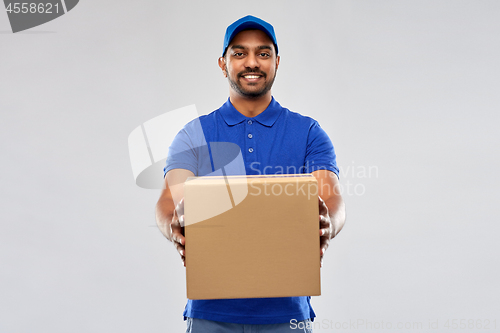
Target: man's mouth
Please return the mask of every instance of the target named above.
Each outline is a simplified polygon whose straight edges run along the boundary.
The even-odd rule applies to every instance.
[[[260,78],[260,75],[243,75],[244,78],[251,79],[255,79]]]
[[[263,77],[265,75],[258,73],[247,73],[240,75],[243,78],[249,80],[257,80]]]

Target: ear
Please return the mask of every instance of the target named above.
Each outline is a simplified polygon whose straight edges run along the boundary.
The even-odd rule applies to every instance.
[[[276,71],[277,71],[279,64],[280,60],[280,56],[278,55],[276,58]]]
[[[227,77],[227,72],[225,59],[224,57],[220,57],[218,60],[218,64],[221,69],[223,73],[224,77]]]

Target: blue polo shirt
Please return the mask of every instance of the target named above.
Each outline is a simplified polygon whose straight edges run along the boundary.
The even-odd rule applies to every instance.
[[[315,120],[284,108],[273,98],[268,108],[255,117],[250,118],[243,115],[234,108],[229,99],[220,108],[209,114],[200,117],[185,125],[175,138],[170,147],[164,174],[173,169],[180,168],[190,170],[197,176],[216,174],[218,170],[224,170],[224,174],[245,174],[250,175],[308,173],[322,169],[330,170],[338,176],[338,170],[334,148],[328,136]],[[292,319],[303,320],[316,317],[310,303],[310,297],[266,298],[203,300],[188,300],[183,316],[216,321],[244,324],[264,324],[287,323]],[[230,143],[229,146],[218,146],[217,143]],[[231,163],[231,161],[243,161],[240,163]]]

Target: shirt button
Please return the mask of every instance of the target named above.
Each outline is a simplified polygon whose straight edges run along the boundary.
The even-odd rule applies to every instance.
[[[253,136],[250,132],[248,135],[248,138],[250,138],[250,140]]]
[[[249,148],[248,150],[251,154],[254,150],[253,148]]]
[[[248,120],[248,124],[252,125],[250,124],[252,124],[252,120]]]

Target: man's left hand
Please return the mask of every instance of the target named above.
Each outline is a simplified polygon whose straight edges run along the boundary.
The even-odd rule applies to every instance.
[[[328,208],[325,203],[319,195],[318,197],[319,209],[320,245],[320,267],[322,267],[323,259],[324,254],[329,245],[330,239],[334,237],[333,226],[329,214]]]

